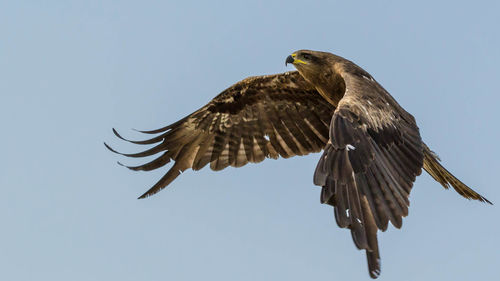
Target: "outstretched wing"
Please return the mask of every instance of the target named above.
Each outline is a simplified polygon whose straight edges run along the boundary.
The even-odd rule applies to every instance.
[[[229,166],[240,167],[250,162],[260,162],[267,158],[288,157],[321,151],[327,142],[329,123],[335,108],[324,99],[320,95],[311,85],[302,78],[297,71],[280,74],[252,77],[243,80],[228,88],[203,107],[179,121],[157,130],[141,132],[159,135],[145,141],[129,141],[136,144],[158,144],[152,148],[142,152],[133,154],[120,154],[130,157],[143,157],[161,153],[159,157],[148,163],[138,166],[127,168],[147,171],[159,168],[174,160],[174,164],[164,176],[140,198],[148,197],[158,192],[169,184],[182,172],[190,168],[198,171],[209,163],[212,170],[221,170]],[[118,138],[125,139],[113,130]],[[116,151],[106,145],[112,151]]]
[[[360,70],[342,74],[346,84],[346,91],[337,108],[331,121],[329,141],[315,171],[314,184],[322,186],[321,201],[334,206],[335,219],[340,227],[350,229],[355,245],[360,249],[366,249],[370,276],[375,279],[380,273],[380,258],[378,250],[377,229],[386,230],[389,221],[399,229],[402,225],[402,218],[408,214],[409,194],[416,176],[420,174],[423,163],[423,147],[418,128],[412,116],[402,109],[390,95],[367,73]]]

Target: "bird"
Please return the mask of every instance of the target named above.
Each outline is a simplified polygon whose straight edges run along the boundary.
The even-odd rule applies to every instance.
[[[160,168],[172,161],[173,164],[163,177],[139,198],[146,198],[160,191],[171,183],[183,172],[189,169],[200,170],[208,164],[212,170],[218,171],[230,166],[237,167],[260,162],[267,158],[289,158],[323,151],[313,175],[313,184],[321,187],[320,203],[333,206],[335,220],[339,227],[350,229],[355,246],[366,253],[369,274],[371,278],[377,278],[382,273],[377,232],[387,230],[389,221],[396,228],[402,228],[402,218],[408,215],[409,197],[415,179],[424,170],[446,189],[451,187],[463,197],[491,204],[489,200],[467,186],[441,165],[439,157],[423,142],[415,118],[398,104],[396,100],[365,70],[351,61],[331,53],[311,50],[299,50],[286,57],[285,65],[292,64],[297,70],[276,74],[249,77],[236,83],[223,91],[204,106],[173,124],[154,130],[140,132],[153,136],[145,140],[138,141],[125,139],[113,128],[113,132],[119,139],[140,145],[156,145],[139,153],[120,153],[104,143],[109,150],[128,157],[143,157],[160,154],[156,159],[138,166],[125,166],[134,171],[148,171]]]

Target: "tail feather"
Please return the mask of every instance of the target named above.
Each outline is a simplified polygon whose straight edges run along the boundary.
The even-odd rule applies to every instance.
[[[465,184],[458,179],[442,166],[439,162],[440,161],[439,157],[424,144],[424,165],[423,167],[427,173],[428,173],[446,189],[447,189],[451,186],[462,196],[468,199],[472,199],[487,203],[492,204],[490,201],[470,188]]]

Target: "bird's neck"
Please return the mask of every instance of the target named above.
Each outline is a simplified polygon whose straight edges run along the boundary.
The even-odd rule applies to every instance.
[[[336,107],[341,99],[344,95],[346,87],[345,82],[341,75],[336,72],[332,71],[333,72],[326,72],[320,75],[317,79],[319,81],[314,81],[313,84],[321,95],[330,103]]]

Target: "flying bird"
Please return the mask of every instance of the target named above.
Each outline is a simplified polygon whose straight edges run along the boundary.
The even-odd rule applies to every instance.
[[[378,230],[385,231],[389,222],[398,229],[402,227],[402,218],[408,215],[409,195],[416,177],[421,174],[422,168],[446,189],[452,187],[465,198],[477,200],[491,204],[488,200],[464,184],[441,165],[438,156],[423,142],[414,117],[402,108],[390,94],[367,72],[352,62],[339,56],[326,52],[299,50],[287,57],[286,62],[294,65],[297,70],[279,74],[250,77],[238,82],[225,90],[200,109],[172,124],[156,130],[140,132],[147,134],[156,134],[152,138],[140,141],[126,140],[113,128],[114,134],[120,139],[141,145],[157,144],[142,152],[122,155],[130,157],[142,157],[160,154],[157,158],[146,164],[127,167],[133,170],[149,171],[160,168],[173,160],[173,165],[161,179],[139,198],[151,196],[167,186],[187,169],[199,170],[209,164],[211,169],[217,171],[229,166],[240,167],[250,163],[258,163],[267,158],[289,157],[323,151],[315,170],[313,179],[315,185],[322,186],[320,202],[333,206],[335,219],[339,227],[350,229],[355,246],[366,253],[369,273],[372,278],[378,278],[381,268],[377,234]],[[112,152],[118,152],[105,144]]]

